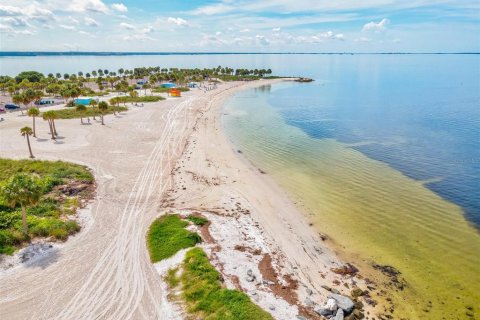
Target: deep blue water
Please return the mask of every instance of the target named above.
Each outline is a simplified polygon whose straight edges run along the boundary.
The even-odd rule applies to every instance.
[[[425,185],[444,198],[462,207],[468,220],[480,228],[480,56],[420,56],[366,57],[357,56],[331,63],[328,68],[310,73],[317,81],[309,84],[301,84],[275,91],[268,102],[280,111],[287,123],[301,129],[314,139],[332,138],[348,144],[369,157],[386,163],[410,177],[419,180],[439,178]]]

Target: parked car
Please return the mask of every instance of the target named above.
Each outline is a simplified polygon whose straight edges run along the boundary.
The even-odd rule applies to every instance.
[[[4,107],[0,107],[0,113],[6,112],[6,109]]]
[[[5,107],[6,109],[10,109],[11,110],[21,108],[17,105],[13,104],[6,104]]]

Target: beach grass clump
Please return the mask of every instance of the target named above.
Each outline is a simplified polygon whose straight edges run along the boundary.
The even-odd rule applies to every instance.
[[[188,312],[196,317],[213,320],[248,320],[252,319],[263,320],[270,320],[274,318],[271,315],[252,302],[246,294],[240,291],[227,289],[223,287],[220,281],[221,275],[210,263],[206,254],[202,249],[197,247],[188,251],[183,262],[181,275],[177,276],[175,271],[168,275],[168,283],[174,287],[181,283],[182,297],[185,301]]]
[[[181,219],[178,215],[171,214],[167,214],[155,220],[150,227],[147,237],[147,243],[150,254],[151,261],[154,263],[170,257],[182,249],[192,247],[201,242],[202,240],[199,234],[185,229],[185,228],[189,223],[186,221]]]
[[[189,215],[187,218],[187,220],[191,221],[194,224],[198,226],[202,226],[208,223],[209,222],[208,219],[205,218],[197,215]]]
[[[142,103],[157,102],[163,100],[165,100],[165,98],[160,96],[140,96],[136,97],[126,96],[122,96],[120,97],[116,97],[109,100],[110,104],[115,105],[115,104],[128,103]]]
[[[80,205],[79,199],[92,197],[93,192],[94,176],[85,166],[58,161],[41,161],[0,159],[0,190],[15,176],[21,174],[35,177],[40,189],[40,195],[38,201],[26,208],[28,231],[25,235],[22,226],[22,211],[20,205],[10,206],[0,191],[0,253],[5,254],[11,254],[34,237],[48,237],[58,240],[65,240],[71,235],[79,231],[80,227],[77,222],[69,218],[68,215],[74,213]]]
[[[100,116],[101,112],[98,107],[92,107],[88,106],[85,111],[80,111],[74,108],[67,108],[54,111],[58,119],[67,119],[84,118],[96,116]],[[103,112],[103,114],[113,114],[115,110],[115,112],[120,112],[129,110],[128,108],[123,106],[108,106],[108,109]]]

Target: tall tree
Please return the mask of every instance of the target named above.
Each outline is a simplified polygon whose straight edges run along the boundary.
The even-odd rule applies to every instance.
[[[38,108],[31,108],[27,111],[27,115],[31,117],[32,117],[33,125],[33,137],[37,138],[36,137],[36,125],[35,118],[39,116],[40,113]]]
[[[56,135],[53,124],[54,118],[54,112],[52,111],[47,111],[42,114],[43,120],[47,121],[49,126],[50,131],[52,140],[56,140],[55,135],[56,137]]]
[[[31,128],[27,126],[26,126],[20,129],[20,131],[21,135],[26,138],[29,151],[30,155],[30,158],[34,158],[31,147],[30,143],[29,136],[33,134],[33,132]]]
[[[96,104],[97,106],[97,101],[93,99],[89,102],[89,105],[93,108],[95,108]],[[95,111],[93,114],[93,120],[96,120],[95,115]]]
[[[81,124],[83,124],[83,115],[86,111],[87,110],[86,106],[82,104],[78,104],[76,107],[76,109],[79,113],[80,114]]]
[[[7,181],[1,189],[2,196],[6,202],[10,207],[14,208],[20,205],[22,212],[22,220],[23,232],[26,237],[28,236],[27,212],[27,208],[37,203],[42,195],[42,188],[37,178],[33,177],[32,175],[22,174],[16,174]]]
[[[107,102],[103,101],[101,101],[98,105],[99,111],[100,109],[101,124],[104,125],[104,111],[105,113],[108,109],[108,105]]]

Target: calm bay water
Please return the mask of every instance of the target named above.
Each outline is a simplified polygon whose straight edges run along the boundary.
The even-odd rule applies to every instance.
[[[343,256],[366,269],[373,263],[392,265],[400,270],[408,285],[405,291],[388,290],[396,305],[395,318],[422,319],[468,319],[469,306],[480,306],[480,236],[478,230],[480,223],[480,165],[480,56],[332,56],[303,61],[312,68],[309,74],[317,80],[311,84],[284,83],[239,93],[226,105],[224,123],[232,141],[243,154],[275,179],[298,200],[317,229],[330,235],[338,249],[350,253]]]
[[[414,319],[467,319],[468,307],[473,306],[478,317],[480,302],[480,162],[480,55],[194,55],[190,56],[38,57],[0,57],[0,74],[14,75],[23,70],[36,70],[44,73],[90,71],[99,68],[113,70],[145,66],[178,67],[213,67],[218,65],[245,68],[271,68],[277,75],[299,75],[314,78],[315,82],[307,84],[285,83],[239,93],[226,106],[225,126],[234,144],[252,161],[271,175],[301,203],[318,230],[329,234],[338,247],[349,253],[346,257],[366,266],[372,262],[393,265],[401,271],[410,287],[403,292],[391,291],[398,309],[395,314]]]

